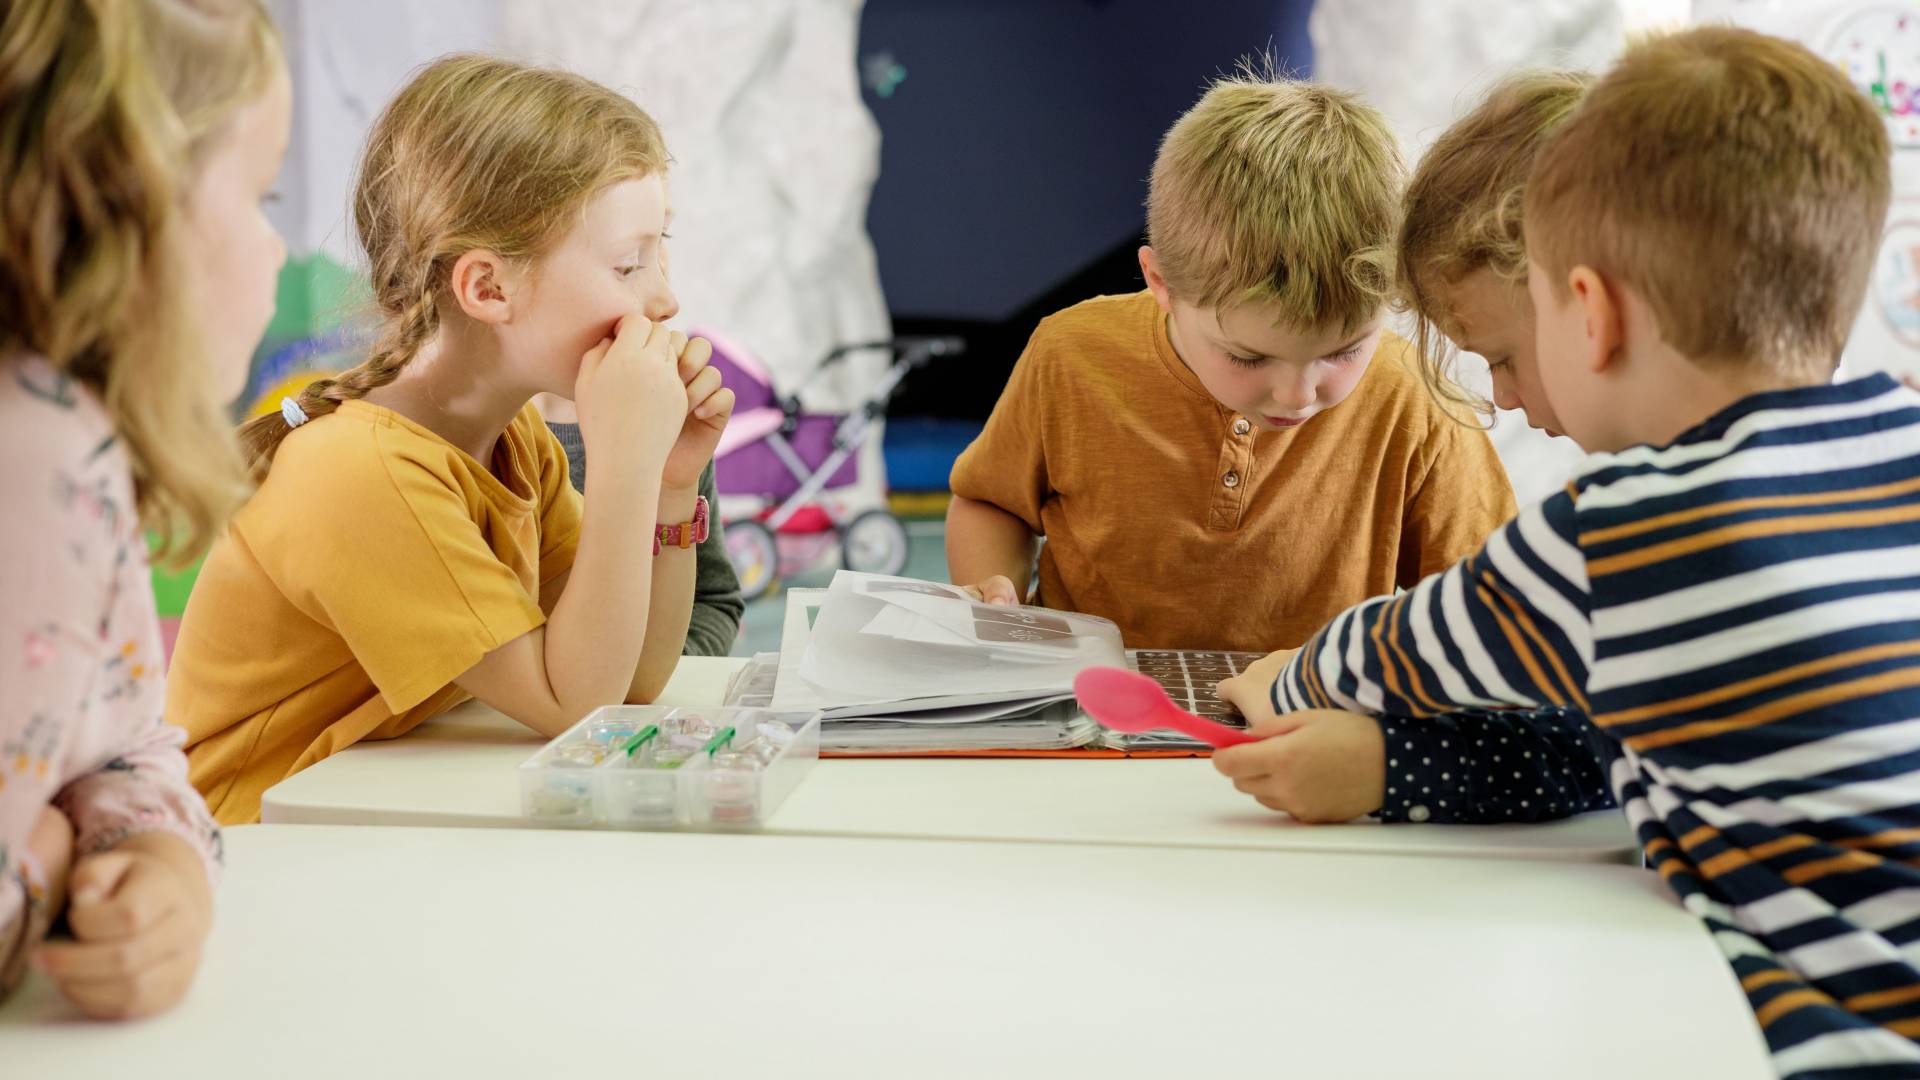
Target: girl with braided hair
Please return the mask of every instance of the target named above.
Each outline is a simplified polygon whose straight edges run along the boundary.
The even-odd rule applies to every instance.
[[[264,789],[361,739],[394,737],[472,696],[541,733],[553,736],[599,705],[649,701],[666,684],[681,653],[693,597],[696,540],[707,521],[696,487],[734,405],[703,343],[665,328],[678,306],[667,280],[668,156],[655,123],[628,99],[581,77],[481,55],[440,59],[417,74],[374,124],[360,169],[352,212],[384,330],[357,368],[316,383],[241,430],[261,485],[207,560],[185,613],[170,678],[168,718],[187,729],[192,778],[221,822],[255,821]],[[576,401],[594,494],[585,504],[569,481],[567,457],[530,402],[544,392]]]

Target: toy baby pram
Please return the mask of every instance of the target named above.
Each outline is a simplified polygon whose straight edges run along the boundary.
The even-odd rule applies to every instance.
[[[744,516],[723,512],[727,549],[747,600],[768,593],[781,575],[804,566],[837,538],[843,566],[854,571],[898,575],[908,559],[908,539],[903,525],[883,505],[836,509],[820,497],[825,490],[846,487],[858,481],[858,456],[901,380],[934,358],[963,353],[964,341],[950,337],[903,337],[888,341],[843,346],[830,352],[791,394],[777,395],[767,370],[745,349],[723,337],[696,330],[714,344],[712,361],[736,396],[735,411],[715,451],[716,486],[726,504],[748,497],[759,508]],[[800,395],[820,374],[848,356],[883,349],[893,360],[860,404],[844,415],[801,413]]]

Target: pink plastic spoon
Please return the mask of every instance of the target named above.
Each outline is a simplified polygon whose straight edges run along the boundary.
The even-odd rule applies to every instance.
[[[1243,732],[1194,715],[1177,707],[1155,680],[1139,672],[1111,667],[1093,667],[1080,672],[1074,680],[1075,695],[1089,714],[1108,729],[1128,733],[1140,733],[1159,728],[1176,729],[1218,749],[1259,740]]]

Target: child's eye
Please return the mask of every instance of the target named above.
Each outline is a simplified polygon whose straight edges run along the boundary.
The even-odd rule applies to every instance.
[[[645,269],[644,265],[635,264],[622,266],[617,268],[617,273],[623,278],[627,278],[640,271]]]
[[[1350,348],[1327,357],[1328,361],[1334,363],[1347,363],[1356,359],[1362,354],[1362,349],[1358,344]]]
[[[262,205],[272,205],[280,203],[283,197],[281,193],[278,189],[271,189],[260,195],[260,201]]]
[[[1239,367],[1248,368],[1258,368],[1264,365],[1265,359],[1256,357],[1246,357],[1230,353],[1226,355],[1230,362]]]

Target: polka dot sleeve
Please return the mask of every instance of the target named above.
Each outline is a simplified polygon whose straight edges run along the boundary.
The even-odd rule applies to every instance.
[[[1384,822],[1423,822],[1479,824],[1553,820],[1616,805],[1606,781],[1607,743],[1583,717],[1560,710],[1533,711],[1468,711],[1419,720],[1384,718],[1380,721],[1385,740],[1386,780],[1384,803],[1376,816]]]

